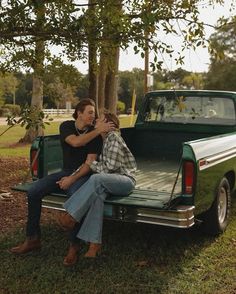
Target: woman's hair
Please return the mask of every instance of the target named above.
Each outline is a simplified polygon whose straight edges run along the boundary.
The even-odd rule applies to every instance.
[[[86,107],[87,106],[89,105],[95,107],[95,103],[92,99],[88,98],[80,100],[80,102],[76,105],[73,115],[72,115],[74,119],[77,119],[78,115],[78,111],[82,113],[83,113]]]
[[[119,119],[118,118],[116,114],[112,113],[107,110],[104,110],[103,113],[106,120],[108,123],[109,121],[113,122],[116,128],[119,129],[120,125]]]

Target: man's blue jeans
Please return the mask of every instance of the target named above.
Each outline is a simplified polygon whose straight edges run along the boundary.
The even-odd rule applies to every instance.
[[[62,177],[69,176],[73,171],[71,170],[67,170],[65,171],[61,171],[44,177],[34,182],[30,188],[27,194],[28,200],[28,218],[26,228],[26,237],[40,236],[41,234],[40,226],[40,222],[42,203],[42,199],[47,195],[52,192],[61,191],[57,183],[55,182],[59,181]],[[66,192],[69,197],[76,191],[89,179],[89,175],[80,179],[73,184]]]

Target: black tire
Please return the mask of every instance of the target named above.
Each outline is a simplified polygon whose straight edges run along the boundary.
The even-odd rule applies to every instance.
[[[229,220],[231,204],[231,199],[230,186],[228,181],[224,176],[220,182],[216,190],[215,197],[215,199],[212,205],[212,206],[207,213],[205,217],[204,224],[204,229],[206,233],[212,235],[216,235],[220,234],[224,232],[228,224]]]

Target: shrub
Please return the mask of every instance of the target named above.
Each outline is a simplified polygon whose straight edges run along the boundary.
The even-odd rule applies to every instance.
[[[0,116],[1,116],[5,117],[9,115],[13,115],[17,116],[19,115],[21,110],[19,105],[7,104],[3,105],[0,109]]]

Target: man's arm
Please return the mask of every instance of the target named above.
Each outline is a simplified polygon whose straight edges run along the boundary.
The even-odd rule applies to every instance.
[[[61,178],[57,183],[60,187],[61,189],[66,190],[75,182],[80,178],[87,175],[91,170],[87,162],[91,162],[97,159],[97,154],[88,154],[86,160],[86,162],[80,167],[78,171],[69,176]]]
[[[78,147],[86,145],[88,143],[99,135],[104,132],[108,132],[112,130],[114,130],[114,125],[112,122],[108,122],[102,121],[104,122],[98,122],[100,123],[96,124],[95,129],[88,133],[80,135],[81,136],[71,135],[67,136],[65,139],[66,143],[67,143],[73,147]]]

